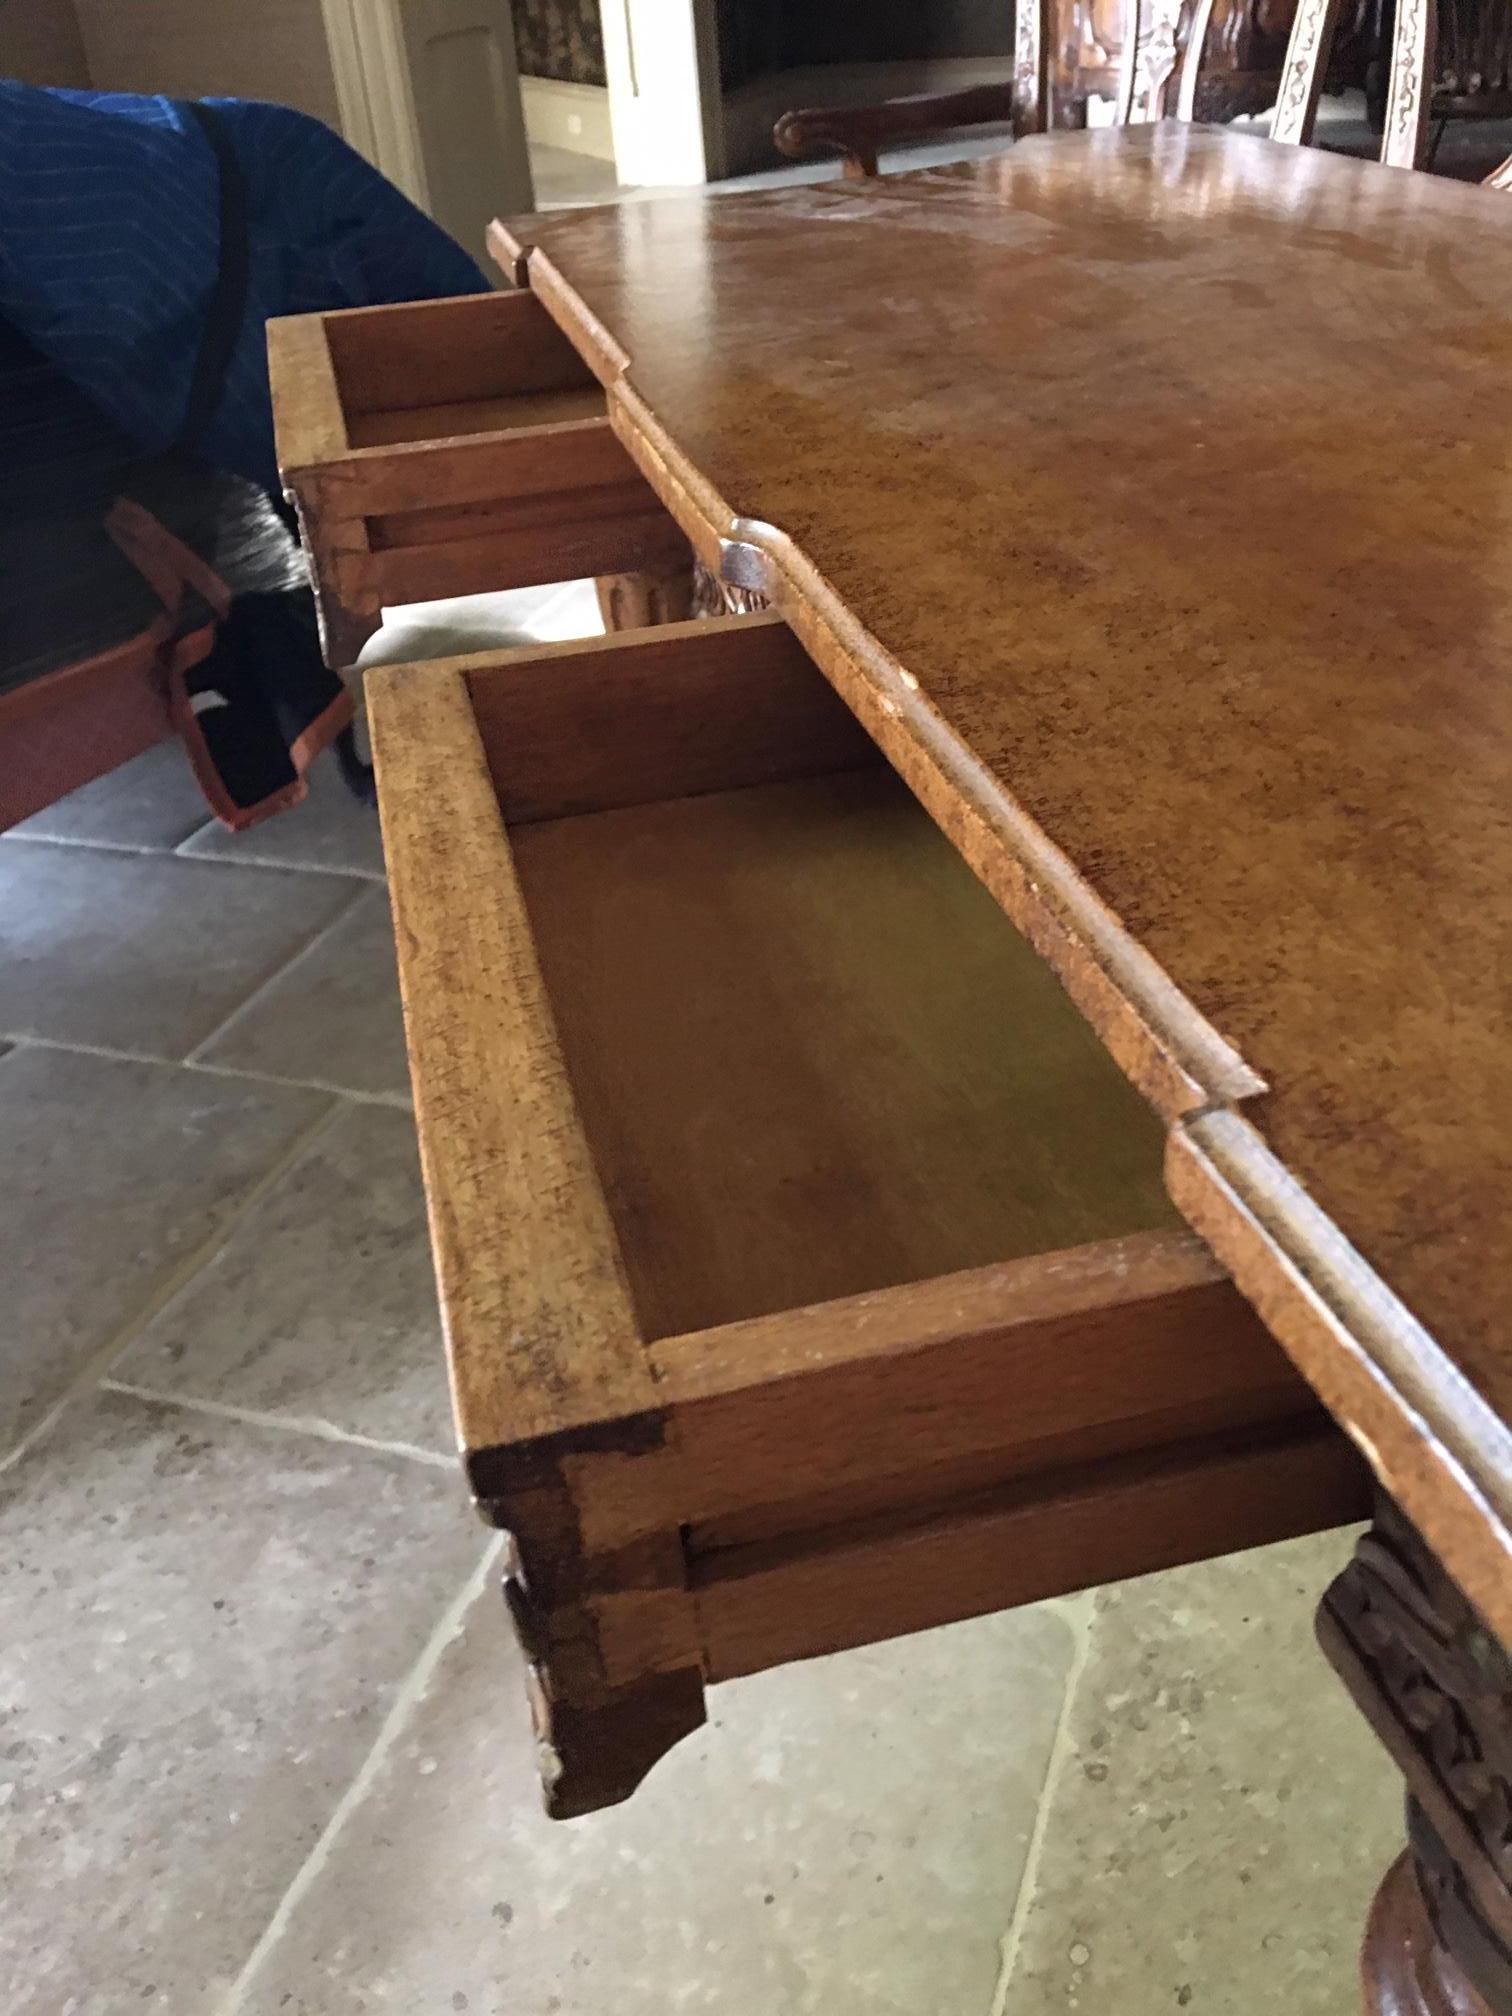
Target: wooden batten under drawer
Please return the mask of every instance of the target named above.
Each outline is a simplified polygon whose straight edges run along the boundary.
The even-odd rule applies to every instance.
[[[347,663],[375,628],[383,606],[596,575],[664,568],[688,554],[686,542],[611,431],[602,389],[534,296],[522,291],[286,318],[269,323],[269,348],[280,470],[302,519],[331,663]]]
[[[1172,1209],[1161,1181],[1163,1134],[1034,954],[904,788],[779,619],[756,617],[375,673],[370,698],[419,1125],[460,1436],[473,1491],[516,1543],[509,1599],[530,1656],[551,1810],[576,1813],[624,1796],[671,1742],[701,1721],[706,1682],[1311,1529],[1362,1510],[1364,1473],[1263,1327]]]

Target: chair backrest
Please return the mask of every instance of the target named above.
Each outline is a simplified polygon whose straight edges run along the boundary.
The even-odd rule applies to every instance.
[[[1170,88],[1181,61],[1176,116],[1191,119],[1203,46],[1215,0],[1198,0],[1185,53],[1179,51],[1178,32],[1183,0],[1124,0],[1124,32],[1114,119],[1117,125],[1152,123],[1170,114]],[[1051,123],[1050,59],[1058,24],[1058,0],[1021,0],[1017,11],[1013,117],[1016,134],[1044,131]]]
[[[837,145],[846,155],[846,174],[877,174],[879,145],[905,135],[1001,119],[1010,114],[1016,136],[1042,132],[1052,124],[1051,56],[1058,30],[1059,0],[1018,0],[1013,83],[891,102],[881,107],[791,113],[779,122],[774,136],[781,150],[799,158],[816,144]],[[1125,29],[1115,109],[1115,124],[1152,123],[1168,116],[1192,121],[1216,0],[1196,0],[1184,48],[1177,42],[1183,0],[1124,0]],[[1429,130],[1437,45],[1438,0],[1397,0],[1381,161],[1410,169],[1423,166]],[[1345,0],[1299,0],[1286,52],[1272,125],[1273,141],[1305,146],[1313,140],[1318,104]],[[1511,157],[1488,178],[1485,186],[1512,192]],[[1173,79],[1177,86],[1174,109],[1169,102]]]
[[[795,109],[778,120],[772,136],[780,152],[801,159],[820,147],[839,150],[847,176],[877,175],[880,150],[905,138],[1009,120],[1017,136],[1045,131],[1052,123],[1051,61],[1063,0],[1020,0],[1016,20],[1013,81],[893,100],[874,105]],[[1178,65],[1178,29],[1183,0],[1123,0],[1125,25],[1114,119],[1119,124],[1154,122],[1167,114],[1170,89]],[[1193,31],[1181,61],[1177,116],[1191,119],[1204,45],[1216,0],[1197,0]]]
[[[1409,168],[1421,167],[1427,150],[1437,37],[1438,0],[1397,0],[1390,58],[1389,88],[1380,158],[1387,165]],[[1274,141],[1305,146],[1312,142],[1319,99],[1344,0],[1299,0],[1288,44],[1272,127]]]
[[[1045,131],[1050,122],[1050,53],[1056,25],[1054,0],[1019,0],[1015,21],[1015,62],[1012,92],[1012,116],[1015,135]]]
[[[1126,0],[1124,41],[1115,116],[1117,125],[1155,123],[1170,114],[1169,92],[1179,64],[1178,31],[1182,0]],[[1175,116],[1190,120],[1201,49],[1214,0],[1208,0],[1196,10],[1182,70]]]

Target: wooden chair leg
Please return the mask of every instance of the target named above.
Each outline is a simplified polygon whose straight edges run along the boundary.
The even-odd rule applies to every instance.
[[[1408,1850],[1387,1875],[1371,1915],[1363,1953],[1365,2007],[1372,2016],[1512,2016],[1512,1661],[1395,1506],[1383,1499],[1374,1525],[1323,1600],[1317,1625],[1323,1648],[1408,1782]]]

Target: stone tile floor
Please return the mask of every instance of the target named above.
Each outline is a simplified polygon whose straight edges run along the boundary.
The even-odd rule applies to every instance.
[[[7,1286],[0,1410],[0,2007],[8,2015],[403,2016],[1047,2016],[1058,2012],[1343,2015],[1355,2007],[1354,1952],[1367,1896],[1398,1837],[1394,1780],[1310,1644],[1310,1608],[1348,1544],[1338,1533],[763,1676],[721,1690],[711,1727],[668,1759],[627,1807],[560,1826],[538,1814],[519,1668],[496,1593],[497,1543],[476,1526],[453,1462],[374,821],[325,775],[305,808],[239,839],[207,824],[174,748],[163,748],[0,840],[0,1268]],[[382,657],[597,627],[584,586],[401,612],[376,642]]]

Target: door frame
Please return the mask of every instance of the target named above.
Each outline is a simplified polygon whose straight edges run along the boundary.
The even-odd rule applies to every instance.
[[[420,208],[431,215],[432,206],[421,125],[417,114],[403,0],[320,0],[344,138]],[[521,202],[516,193],[501,188],[501,211],[533,208],[533,198]],[[522,149],[524,145],[524,110],[520,101],[518,72],[513,70]],[[511,0],[494,0],[502,9],[512,28]]]
[[[725,173],[723,124],[714,0],[602,0],[602,21],[617,175],[621,184],[687,186],[718,179]]]

